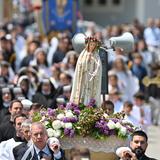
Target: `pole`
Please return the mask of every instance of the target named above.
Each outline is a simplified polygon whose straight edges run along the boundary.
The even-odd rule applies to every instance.
[[[100,47],[100,53],[99,54],[101,59],[102,65],[102,79],[101,92],[103,99],[103,103],[105,100],[105,95],[108,94],[108,53],[106,49],[102,47]]]
[[[75,34],[76,33],[77,21],[77,0],[73,0],[73,2],[72,6],[73,4],[72,9],[72,34]]]

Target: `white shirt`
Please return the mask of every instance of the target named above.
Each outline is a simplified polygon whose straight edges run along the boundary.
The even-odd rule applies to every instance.
[[[47,157],[51,157],[51,154],[49,150],[49,147],[46,145],[42,150]],[[38,159],[40,159],[39,154],[39,153],[41,150],[34,145],[35,150],[37,155],[38,155]]]
[[[123,102],[119,100],[118,99],[115,103],[114,101],[114,113],[121,112],[123,109]]]
[[[140,108],[142,108],[144,111],[144,117],[143,118],[144,122],[143,126],[142,124],[140,124],[143,130],[144,129],[146,131],[148,126],[151,124],[151,110],[150,106],[146,105],[148,104],[143,104],[142,106],[138,106],[134,105],[133,108],[132,112],[131,113],[132,116],[137,119],[137,121],[141,122],[140,121],[142,117],[141,116]]]
[[[140,128],[140,124],[138,120],[137,121],[137,117],[136,119],[133,115],[125,115],[124,120],[122,121],[130,122],[132,124],[136,127]]]
[[[149,27],[145,29],[144,32],[144,37],[147,44],[147,45],[156,46],[160,46],[160,29],[156,27]]]
[[[37,155],[38,155],[38,159],[40,160],[39,153],[41,151],[45,152],[44,153],[47,157],[51,157],[51,155],[48,145],[47,145],[41,150],[34,145],[35,150]],[[61,157],[61,152],[59,151],[58,153],[54,154],[54,156],[56,159],[60,159]]]

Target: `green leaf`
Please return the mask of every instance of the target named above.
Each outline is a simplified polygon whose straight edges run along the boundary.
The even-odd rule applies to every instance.
[[[80,103],[79,106],[80,110],[83,110],[86,106],[84,104]]]
[[[35,112],[37,113],[34,113],[34,115],[32,119],[33,122],[37,122],[41,120],[42,118],[40,113],[39,112]]]

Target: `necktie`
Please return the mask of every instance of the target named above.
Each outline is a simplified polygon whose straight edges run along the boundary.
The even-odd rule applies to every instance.
[[[39,154],[40,159],[42,159],[44,155],[44,152],[42,151],[40,151]]]

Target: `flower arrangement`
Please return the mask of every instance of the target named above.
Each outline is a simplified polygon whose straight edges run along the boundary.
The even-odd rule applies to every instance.
[[[49,137],[58,137],[62,138],[66,136],[70,137],[79,136],[89,136],[93,137],[97,139],[104,139],[109,136],[114,135],[122,138],[126,138],[134,131],[134,127],[132,124],[124,122],[123,121],[124,114],[122,113],[113,114],[112,116],[109,116],[105,114],[101,107],[97,107],[95,104],[95,100],[91,99],[88,105],[85,106],[84,104],[77,105],[73,103],[70,102],[65,105],[67,106],[61,105],[56,109],[47,108],[49,109],[43,109],[39,112],[34,114],[33,121],[39,121],[43,123],[46,127]]]

